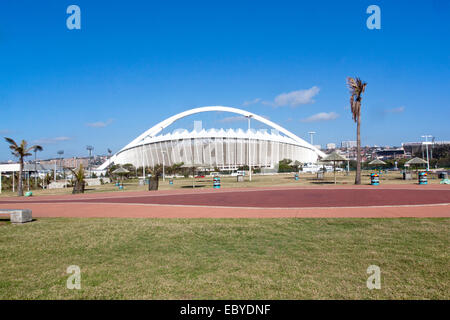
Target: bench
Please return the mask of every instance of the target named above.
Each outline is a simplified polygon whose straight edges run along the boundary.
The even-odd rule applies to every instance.
[[[0,215],[9,215],[12,223],[24,223],[32,221],[32,210],[26,209],[0,209]]]

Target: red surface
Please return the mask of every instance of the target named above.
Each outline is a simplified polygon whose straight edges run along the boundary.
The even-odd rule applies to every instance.
[[[220,218],[265,217],[269,218],[278,217],[450,217],[450,187],[441,185],[413,186],[385,186],[381,187],[363,186],[289,187],[265,189],[218,189],[174,190],[151,192],[117,192],[75,195],[45,196],[26,198],[11,197],[0,200],[0,208],[32,208],[34,217],[161,217],[180,218],[203,217]]]
[[[374,206],[435,204],[450,203],[450,190],[425,190],[411,189],[401,190],[379,189],[294,189],[272,190],[254,190],[247,190],[220,192],[158,195],[149,193],[140,196],[134,195],[128,197],[124,194],[120,194],[120,197],[102,197],[100,193],[96,198],[51,199],[33,198],[24,200],[28,203],[38,202],[40,203],[49,202],[53,203],[66,202],[107,203],[154,204],[177,205],[207,206],[243,207],[278,208],[303,208],[326,207],[359,207]]]

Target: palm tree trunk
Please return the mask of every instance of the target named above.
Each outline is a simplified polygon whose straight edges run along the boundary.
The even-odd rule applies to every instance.
[[[149,181],[149,186],[148,190],[151,191],[158,190],[159,184],[159,178],[158,174],[156,174],[151,177]]]
[[[23,196],[23,185],[22,181],[23,169],[24,162],[23,164],[23,159],[21,156],[20,161],[19,177],[18,186],[18,196]]]
[[[356,172],[355,183],[356,185],[360,185],[361,183],[361,147],[360,128],[361,121],[360,118],[360,114],[358,115],[357,124],[357,155]]]
[[[85,183],[86,182],[82,181],[75,180],[73,187],[72,194],[77,194],[84,193],[85,187]]]

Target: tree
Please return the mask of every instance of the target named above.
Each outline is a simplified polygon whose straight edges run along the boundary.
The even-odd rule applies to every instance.
[[[353,120],[357,123],[357,158],[356,171],[355,184],[361,184],[361,140],[360,136],[361,114],[361,106],[362,94],[364,93],[367,83],[363,82],[360,78],[356,78],[348,77],[347,82],[351,94],[350,103],[352,115]]]
[[[9,148],[13,151],[11,152],[15,157],[19,158],[20,169],[19,170],[18,192],[18,196],[23,196],[23,186],[22,179],[24,162],[24,158],[32,155],[30,151],[42,151],[43,149],[42,147],[38,145],[34,145],[30,147],[28,147],[27,141],[23,140],[22,140],[20,145],[17,144],[13,139],[5,137],[6,142],[10,144]]]
[[[151,175],[149,186],[149,191],[154,190],[158,190],[159,182],[159,177],[162,173],[162,165],[158,164],[159,165],[156,165],[152,168],[150,170],[152,177]]]
[[[167,167],[167,173],[170,174],[176,174],[182,171],[183,169],[184,162],[179,162],[181,163],[175,163],[171,166]]]
[[[292,160],[290,159],[283,159],[279,161],[278,166],[278,171],[279,173],[286,172],[292,172],[293,168],[290,164],[292,163]]]
[[[124,174],[127,179],[128,179],[130,175],[132,175],[133,172],[136,173],[137,168],[135,168],[132,164],[128,163],[122,166],[123,168],[129,171],[129,173]]]
[[[85,187],[85,171],[82,164],[81,163],[77,171],[71,168],[67,168],[72,172],[73,177],[72,179],[73,183],[73,187],[72,194],[84,193]]]
[[[295,160],[292,165],[293,168],[295,172],[298,172],[300,167],[301,167],[302,163],[300,161],[296,160]]]

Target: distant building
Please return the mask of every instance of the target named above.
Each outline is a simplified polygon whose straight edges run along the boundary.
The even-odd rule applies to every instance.
[[[387,149],[377,150],[376,149],[375,154],[376,158],[381,159],[390,159],[405,158],[406,156],[405,150],[402,148],[385,148]]]
[[[355,141],[342,141],[341,144],[341,148],[347,148],[345,149],[354,148],[357,146],[357,142]]]
[[[411,154],[411,155],[426,150],[424,145],[423,142],[406,142],[401,144],[406,153]],[[432,141],[430,147],[431,148],[434,146],[441,146],[450,145],[450,141]]]
[[[81,163],[85,168],[88,166],[89,159],[87,158],[78,158],[74,157],[72,158],[65,158],[61,159],[57,158],[56,159],[38,160],[42,165],[49,165],[54,166],[56,162],[56,167],[61,167],[76,168],[80,166]]]
[[[326,148],[327,150],[331,150],[336,149],[336,144],[334,143],[329,143],[326,145]]]

